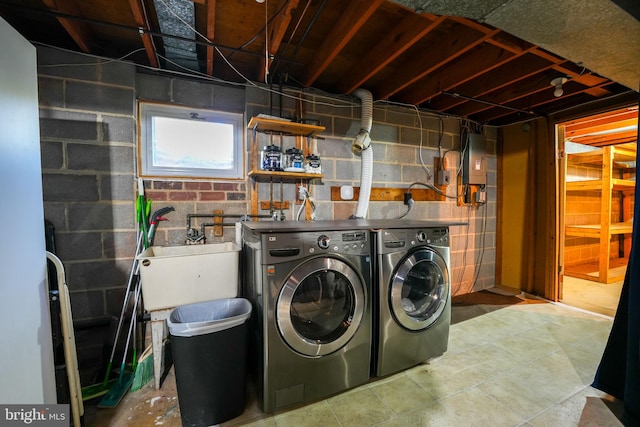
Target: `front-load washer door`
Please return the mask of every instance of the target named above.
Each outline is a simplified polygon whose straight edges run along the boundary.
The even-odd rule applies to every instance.
[[[306,356],[317,357],[333,353],[346,345],[356,332],[362,321],[366,305],[366,290],[362,279],[347,263],[335,258],[312,258],[296,268],[286,281],[279,294],[276,306],[276,320],[279,331],[284,341],[294,350]]]
[[[417,331],[425,329],[432,325],[440,316],[445,308],[450,287],[448,270],[444,259],[431,248],[425,247],[410,253],[401,260],[390,280],[389,302],[393,315],[399,324],[408,330]]]

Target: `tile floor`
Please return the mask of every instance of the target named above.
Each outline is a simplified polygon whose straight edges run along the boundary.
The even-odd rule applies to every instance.
[[[565,276],[563,283],[563,293],[562,303],[579,308],[613,317],[615,315],[620,297],[623,281],[606,284]]]
[[[252,401],[243,415],[222,425],[274,426],[278,427],[295,426],[447,426],[578,426],[587,400],[590,396],[605,397],[603,393],[590,387],[611,327],[612,319],[578,310],[560,304],[542,303],[510,305],[452,325],[448,351],[443,356],[403,372],[302,407],[269,415],[262,414]],[[144,426],[181,426],[173,376],[171,372],[161,390],[157,392],[148,386],[137,392],[129,393],[115,410],[88,411],[85,420],[87,426],[127,425]],[[600,419],[588,419],[588,425],[616,425]]]

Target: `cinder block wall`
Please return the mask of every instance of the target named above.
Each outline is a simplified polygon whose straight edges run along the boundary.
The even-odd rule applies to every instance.
[[[361,111],[358,99],[310,92],[287,92],[293,97],[278,97],[260,88],[217,84],[137,71],[134,65],[40,47],[38,53],[43,180],[45,215],[55,225],[58,253],[66,267],[74,317],[77,322],[95,323],[106,322],[119,314],[135,247],[136,128],[137,100],[147,100],[246,113],[247,120],[258,113],[293,116],[300,110],[305,118],[318,120],[326,129],[315,148],[321,157],[324,179],[311,187],[320,219],[344,219],[356,211],[356,201],[331,202],[330,186],[360,185],[360,158],[351,154],[351,141],[359,129]],[[439,129],[443,126],[442,150],[459,150],[460,144],[460,121],[453,118],[440,119],[423,113],[419,117],[414,109],[375,103],[372,133],[374,160],[373,186],[404,187],[415,181],[430,181],[421,165],[420,158],[433,170],[433,160],[438,154]],[[463,221],[470,225],[452,227],[452,277],[454,294],[489,288],[495,284],[496,176],[496,129],[486,128],[488,160],[487,204],[481,207],[458,207],[454,198],[441,202],[417,202],[408,218]],[[241,215],[247,212],[247,181],[207,181],[145,180],[146,195],[153,203],[152,209],[170,205],[176,209],[159,228],[155,244],[174,245],[185,243],[186,213],[211,213],[215,210]],[[77,335],[82,367],[101,365],[104,354],[104,338],[88,331]],[[401,202],[370,202],[369,218],[395,218],[406,209]],[[283,187],[283,199],[292,202],[286,219],[295,219],[295,187],[289,183]],[[208,242],[229,241],[235,239],[235,228],[225,227],[223,238],[215,238],[209,229]],[[454,177],[459,153],[452,151],[447,157],[449,169]],[[269,198],[267,186],[261,185],[260,199]],[[260,135],[259,146],[267,144],[266,136]],[[274,190],[276,201],[280,198],[278,184]],[[248,166],[251,153],[247,153],[246,161]],[[453,185],[448,191],[455,194]]]

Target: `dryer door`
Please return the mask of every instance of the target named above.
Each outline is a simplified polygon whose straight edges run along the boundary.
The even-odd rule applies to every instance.
[[[425,247],[410,253],[401,260],[391,278],[389,300],[392,313],[400,325],[409,330],[416,331],[428,328],[439,318],[445,308],[450,287],[448,270],[444,258],[431,248]]]
[[[315,258],[304,263],[295,269],[282,288],[278,297],[276,308],[276,320],[279,331],[284,341],[294,350],[304,355],[315,357],[326,355],[334,352],[346,345],[356,332],[363,319],[367,297],[363,280],[348,264],[336,258]]]

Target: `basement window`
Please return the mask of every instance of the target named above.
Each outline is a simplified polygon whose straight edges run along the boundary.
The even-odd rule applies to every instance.
[[[139,175],[143,177],[242,179],[244,174],[243,161],[243,114],[193,108],[164,104],[139,102],[139,124],[138,165]]]

